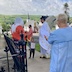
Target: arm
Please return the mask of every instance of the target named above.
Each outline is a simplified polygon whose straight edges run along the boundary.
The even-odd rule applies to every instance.
[[[45,39],[48,40],[48,39],[44,34]]]
[[[26,40],[30,42],[31,41],[31,37],[30,39],[26,38],[28,39]]]
[[[53,44],[56,40],[57,37],[56,36],[54,33],[50,33],[50,35],[48,39],[48,42],[51,44]]]
[[[44,28],[44,36],[46,40],[47,40],[50,34],[50,28],[48,24],[49,23],[45,23]]]
[[[50,28],[47,22],[45,25],[44,31],[45,29],[45,33],[44,37],[47,41],[50,34]]]

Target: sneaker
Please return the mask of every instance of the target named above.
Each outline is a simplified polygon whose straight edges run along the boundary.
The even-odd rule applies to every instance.
[[[50,59],[50,55],[49,55],[45,57],[47,58],[45,59]]]
[[[33,57],[32,57],[33,59],[35,58]]]
[[[31,58],[30,56],[29,59]]]
[[[30,50],[30,49],[29,48],[29,50]]]
[[[44,55],[43,58],[46,58]]]
[[[40,58],[43,58],[41,55]]]

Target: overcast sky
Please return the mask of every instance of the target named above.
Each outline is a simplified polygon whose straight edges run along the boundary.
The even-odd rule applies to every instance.
[[[59,13],[63,13],[64,12],[64,8],[63,7],[64,3],[66,3],[66,1],[69,5],[70,10],[69,11],[71,17],[72,15],[72,0],[0,0],[0,14],[8,14],[6,15],[10,14],[8,15],[13,14],[29,14],[27,13],[31,14],[35,14],[38,15],[36,14],[47,15],[58,15]]]

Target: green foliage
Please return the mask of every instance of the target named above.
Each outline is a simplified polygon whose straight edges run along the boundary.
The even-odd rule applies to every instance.
[[[26,24],[26,20],[25,19],[24,24]]]
[[[13,21],[14,23],[15,18],[20,17],[26,22],[26,19],[29,17],[26,15],[0,15],[0,23],[4,23],[3,22],[8,24],[12,24]],[[37,21],[39,21],[41,16],[39,15],[30,15],[30,19]]]
[[[10,25],[8,24],[3,23],[2,25],[3,31],[9,31],[10,29]]]
[[[72,23],[72,17],[70,17],[69,20],[70,23]]]
[[[68,3],[66,3],[65,2],[64,7],[68,7]]]
[[[30,18],[31,20],[40,21],[40,17],[42,16],[39,15],[30,15]]]
[[[3,31],[6,31],[7,27],[6,28],[6,24],[3,23],[2,25]]]
[[[40,45],[38,44],[36,44],[35,48],[39,53],[40,51]]]

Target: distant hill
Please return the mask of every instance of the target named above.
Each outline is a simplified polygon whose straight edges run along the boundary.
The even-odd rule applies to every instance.
[[[16,17],[21,17],[25,22],[28,17],[28,15],[0,15],[0,24],[4,23],[8,24],[12,24],[12,21],[13,23]],[[29,15],[29,16],[31,20],[40,21],[40,19],[41,15]]]

